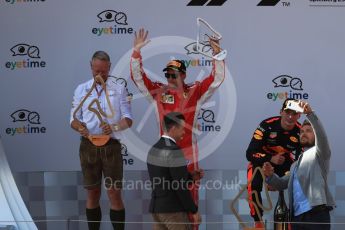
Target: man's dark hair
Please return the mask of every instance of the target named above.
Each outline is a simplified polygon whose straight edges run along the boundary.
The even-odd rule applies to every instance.
[[[167,132],[174,126],[176,126],[180,125],[182,120],[184,121],[185,119],[184,115],[182,113],[178,112],[171,112],[167,114],[166,114],[163,119],[163,130]]]
[[[92,60],[96,59],[104,61],[106,61],[110,62],[110,58],[108,54],[104,51],[97,51],[93,54],[92,59]]]

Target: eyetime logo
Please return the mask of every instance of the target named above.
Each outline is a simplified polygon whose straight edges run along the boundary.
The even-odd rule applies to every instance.
[[[19,57],[17,58],[23,57],[23,59],[21,60],[17,60],[7,61],[4,66],[8,69],[13,70],[17,69],[38,68],[45,68],[46,66],[46,62],[41,60],[40,59],[40,51],[38,47],[33,45],[31,45],[24,43],[19,43],[10,48],[11,54],[12,52],[12,57]]]
[[[127,146],[125,144],[121,143],[121,154],[123,157],[123,164],[126,165],[134,165],[134,159],[130,157],[128,153]]]
[[[45,0],[6,0],[4,1],[11,4],[20,3],[34,3],[45,2]]]
[[[42,134],[46,133],[46,127],[42,126],[40,121],[40,117],[39,113],[25,109],[21,109],[12,113],[10,116],[12,118],[12,122],[16,123],[17,125],[13,127],[9,127],[5,129],[6,134],[11,135],[9,136],[14,136],[18,134]]]
[[[197,129],[202,132],[220,132],[221,130],[221,126],[216,124],[215,115],[213,111],[208,109],[201,109],[198,115],[198,120]]]
[[[202,58],[194,59],[185,59],[180,61],[183,61],[186,67],[186,68],[191,67],[195,67],[212,66],[212,61],[211,59],[207,59],[203,56],[200,57]],[[196,42],[192,42],[185,46],[184,49],[186,50],[186,54],[189,55],[195,54],[199,54],[196,48]],[[212,55],[212,49],[210,45],[208,44],[200,44],[202,47],[202,51],[207,53],[211,53],[209,54]]]
[[[293,77],[288,75],[282,75],[275,77],[272,81],[274,85],[274,88],[287,88],[288,90],[289,91],[275,92],[270,92],[266,94],[267,99],[274,101],[278,100],[284,100],[287,98],[291,98],[299,100],[306,100],[309,98],[309,94],[305,92],[303,92],[303,83],[301,79],[297,77]]]
[[[98,36],[105,35],[114,35],[131,34],[134,32],[133,28],[128,26],[127,17],[127,15],[123,12],[112,10],[104,10],[97,15],[97,17],[102,25],[111,23],[113,25],[107,26],[96,27],[92,28],[92,33]]]

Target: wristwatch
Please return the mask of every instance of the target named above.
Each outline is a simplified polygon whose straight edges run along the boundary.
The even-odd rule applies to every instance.
[[[111,127],[113,127],[113,131],[117,132],[118,130],[119,132],[119,125],[117,124],[115,124]]]

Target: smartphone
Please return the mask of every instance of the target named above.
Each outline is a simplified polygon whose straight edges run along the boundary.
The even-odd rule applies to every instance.
[[[299,106],[299,102],[293,101],[294,100],[289,100],[287,103],[286,109],[294,110],[295,111],[300,113],[304,113],[302,112],[304,111],[302,107]]]

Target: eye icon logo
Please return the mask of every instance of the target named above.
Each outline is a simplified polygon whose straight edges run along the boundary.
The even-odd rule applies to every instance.
[[[111,22],[115,21],[117,24],[124,25],[128,25],[127,20],[127,16],[126,14],[122,12],[118,12],[113,10],[105,10],[98,14],[97,17],[100,19],[99,22]]]
[[[40,52],[38,47],[36,46],[32,46],[28,44],[21,43],[14,46],[10,49],[13,54],[11,55],[14,56],[27,56],[31,58],[40,58],[39,54]]]
[[[125,144],[121,143],[121,154],[123,157],[123,164],[127,166],[127,165],[130,166],[134,165],[134,159],[129,156],[127,146]]]
[[[32,124],[40,124],[40,115],[36,112],[32,112],[28,110],[22,109],[14,112],[10,115],[13,119],[13,122],[23,121],[27,121]]]
[[[116,77],[116,82],[121,85],[124,85],[125,88],[127,88],[127,82],[124,78],[118,77],[117,79]]]
[[[131,98],[132,100],[133,94],[129,92],[127,85],[127,83],[126,79],[122,78],[123,77],[118,77],[110,76],[109,80],[111,80],[109,81],[115,84],[123,85],[124,86],[126,91],[127,91],[127,97],[130,102]]]
[[[133,28],[128,26],[127,17],[127,15],[123,12],[112,10],[105,10],[97,14],[98,22],[99,23],[104,23],[101,27],[93,27],[91,31],[92,31],[92,33],[98,36],[107,35],[122,35],[131,34],[135,31],[134,30]],[[110,23],[114,25],[109,26],[105,24],[109,24]]]
[[[125,144],[121,143],[121,155],[124,156],[128,156],[128,152],[127,147]]]
[[[282,87],[289,87],[295,90],[303,90],[302,85],[302,81],[301,79],[296,77],[292,77],[288,75],[280,75],[272,80],[272,81],[275,85],[274,86],[275,88]]]
[[[114,84],[123,85],[126,89],[127,87],[127,81],[123,78],[119,77],[109,76],[109,81]]]
[[[198,119],[201,119],[205,121],[206,122],[213,123],[217,122],[215,120],[215,115],[213,111],[212,110],[202,109],[201,109],[199,114]]]
[[[194,43],[191,43],[185,46],[184,48],[187,52],[187,55],[192,54],[199,54],[197,47],[197,43],[196,42],[192,42]],[[212,50],[210,44],[202,43],[201,43],[198,45],[202,47],[201,48],[202,52],[208,53],[208,54],[212,55]]]

